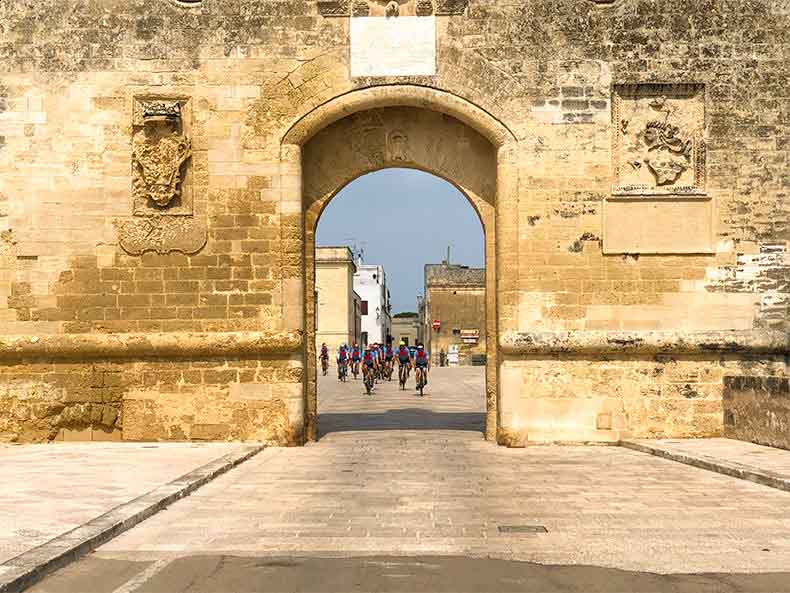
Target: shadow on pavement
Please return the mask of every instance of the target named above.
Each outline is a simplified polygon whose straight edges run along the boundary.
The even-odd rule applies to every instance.
[[[355,557],[345,558],[273,557],[244,557],[224,555],[197,555],[177,558],[151,574],[139,579],[133,589],[123,585],[119,590],[146,593],[265,593],[287,591],[294,593],[346,593],[373,591],[382,593],[455,592],[608,593],[777,593],[790,591],[790,573],[757,573],[658,574],[592,566],[541,565],[532,563],[483,558],[427,556],[421,557]],[[33,593],[109,593],[130,574],[143,573],[146,563],[98,558],[93,556],[56,574],[34,587]],[[127,573],[121,580],[116,575]]]
[[[483,432],[485,424],[485,414],[470,412],[436,412],[420,408],[400,408],[378,413],[321,413],[318,422],[320,437],[335,432],[369,431],[382,430],[454,430]]]

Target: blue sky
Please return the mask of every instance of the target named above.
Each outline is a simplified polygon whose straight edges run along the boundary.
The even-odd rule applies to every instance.
[[[451,244],[451,263],[479,267],[484,266],[484,235],[478,216],[463,194],[444,180],[424,172],[408,169],[386,169],[360,177],[340,191],[323,212],[317,227],[317,245],[356,245],[364,249],[364,263],[384,265],[392,298],[393,312],[416,310],[416,296],[424,291],[423,266],[427,263],[440,263],[446,256],[447,246]]]

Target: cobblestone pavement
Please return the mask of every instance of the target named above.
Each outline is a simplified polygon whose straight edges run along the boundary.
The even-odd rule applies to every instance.
[[[35,591],[53,593],[81,578],[92,583],[101,571],[112,573],[120,591],[181,591],[177,578],[195,583],[195,574],[212,565],[226,577],[224,590],[259,591],[259,580],[279,566],[283,572],[312,558],[357,557],[357,570],[349,570],[346,590],[365,590],[364,556],[388,556],[386,562],[412,562],[407,575],[418,573],[416,556],[460,556],[534,562],[543,565],[575,565],[659,573],[776,573],[790,568],[790,494],[619,447],[540,447],[506,450],[482,439],[482,369],[435,369],[425,398],[399,391],[394,383],[380,386],[372,396],[364,395],[359,381],[340,386],[333,379],[323,380],[319,390],[322,439],[304,448],[269,449],[98,550],[95,554],[43,582]],[[790,575],[751,576],[753,589],[735,583],[744,577],[716,577],[714,585],[690,576],[699,591],[781,590],[784,583],[790,591]],[[623,583],[609,573],[582,573],[577,577],[590,586],[578,590],[688,590],[681,587]],[[293,590],[344,590],[335,580],[317,578],[312,589],[293,586]],[[562,590],[559,570],[555,584],[538,589],[499,583],[500,590]],[[227,567],[244,565],[248,581]],[[541,567],[519,563],[528,576]],[[538,526],[545,527],[546,533],[522,533]],[[414,590],[425,590],[418,582],[406,579]],[[400,590],[390,580],[381,590]],[[127,572],[135,588],[122,585]],[[216,590],[196,585],[190,591]]]
[[[160,444],[92,443],[59,443],[40,445],[0,446],[0,563],[43,543],[100,515],[120,504],[124,503],[238,448],[237,444],[164,443]]]

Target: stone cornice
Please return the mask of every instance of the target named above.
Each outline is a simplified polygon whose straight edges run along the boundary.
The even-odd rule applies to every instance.
[[[117,359],[176,359],[229,357],[234,358],[254,358],[262,356],[297,354],[303,346],[302,332],[257,331],[253,332],[210,332],[200,333],[178,332],[169,333],[85,334],[14,335],[0,336],[0,362],[65,360],[77,362]]]
[[[790,334],[782,331],[762,330],[727,330],[723,331],[699,331],[695,332],[659,331],[610,332],[602,331],[507,332],[500,336],[500,350],[507,355],[552,355],[556,354],[575,355],[684,354],[762,354],[785,355],[790,353]]]

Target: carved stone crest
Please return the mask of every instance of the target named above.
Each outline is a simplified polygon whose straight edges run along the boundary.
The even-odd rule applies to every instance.
[[[192,146],[189,133],[191,112],[189,99],[185,97],[135,97],[133,102],[132,165],[133,218],[116,221],[119,243],[124,250],[133,255],[140,255],[148,250],[162,254],[177,251],[189,254],[199,251],[206,244],[207,232],[205,221],[195,216],[189,166],[192,153]]]
[[[388,159],[391,161],[409,161],[409,155],[408,138],[405,133],[400,130],[393,130],[388,135],[387,143],[388,151]]]
[[[379,167],[384,163],[386,146],[386,135],[380,115],[375,112],[362,112],[355,114],[351,129],[351,144],[354,157],[367,168],[374,168]]]
[[[135,142],[133,150],[133,156],[137,171],[135,182],[135,192],[137,196],[148,199],[159,207],[166,207],[172,200],[180,195],[182,175],[181,168],[191,155],[191,145],[189,139],[181,136],[172,135],[158,138],[152,141],[144,140]]]
[[[643,159],[655,177],[658,185],[663,186],[675,183],[682,174],[691,166],[692,154],[692,141],[684,138],[683,133],[678,127],[661,120],[651,120],[647,124],[643,134],[643,141],[646,147],[646,154]]]
[[[181,105],[178,101],[144,100],[140,105],[141,125],[137,124],[132,140],[133,180],[133,192],[137,210],[144,207],[164,209],[181,198],[185,164],[191,155],[191,143],[189,138],[184,132],[182,122]]]
[[[613,99],[613,155],[615,180],[614,195],[705,195],[705,148],[704,135],[705,117],[704,86],[695,84],[638,84],[616,86]]]
[[[417,16],[429,16],[433,14],[434,10],[433,4],[431,0],[418,0],[416,4],[416,12]]]
[[[370,10],[370,6],[368,0],[355,0],[353,4],[353,16],[369,16]]]

